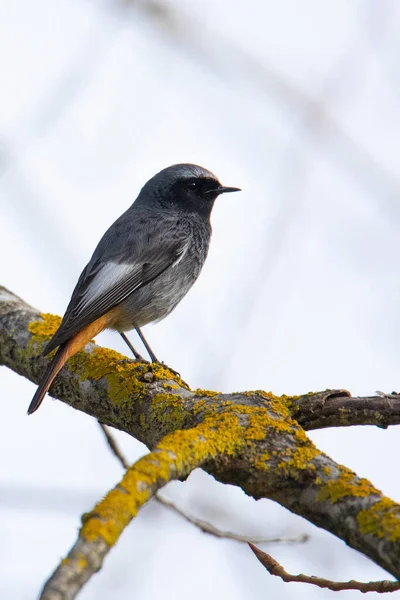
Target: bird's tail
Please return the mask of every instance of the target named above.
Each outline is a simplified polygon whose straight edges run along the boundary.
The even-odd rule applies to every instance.
[[[90,340],[107,327],[112,317],[111,310],[108,314],[99,318],[85,327],[74,336],[59,346],[59,347],[46,372],[28,408],[28,416],[38,409],[53,381],[61,369],[68,359],[84,347]]]
[[[56,376],[70,356],[69,350],[70,340],[60,346],[57,351],[46,371],[43,379],[40,383],[30,404],[27,412],[29,416],[38,409],[42,402],[48,390]]]

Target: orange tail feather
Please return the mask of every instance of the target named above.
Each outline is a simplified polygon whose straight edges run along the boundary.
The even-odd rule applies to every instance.
[[[27,411],[29,415],[36,411],[41,404],[51,384],[58,373],[67,360],[66,356],[69,342],[64,342],[58,349],[48,368],[45,373],[44,377],[36,391]]]
[[[27,411],[29,415],[36,411],[41,404],[54,379],[68,359],[82,349],[90,340],[108,326],[111,317],[110,313],[98,319],[84,328],[69,340],[60,345],[47,370],[31,402]]]

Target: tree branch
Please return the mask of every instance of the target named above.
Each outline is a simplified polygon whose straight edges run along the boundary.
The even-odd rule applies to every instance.
[[[181,442],[181,432],[177,432],[165,437],[153,451],[140,459],[127,471],[120,483],[99,502],[90,513],[83,515],[81,528],[77,541],[47,582],[40,597],[41,600],[72,600],[93,574],[100,569],[106,555],[118,539],[124,529],[137,514],[140,508],[162,487],[169,481],[187,475],[210,457],[205,447],[203,432],[199,427],[199,431],[187,431],[186,435],[192,441],[178,456],[175,452],[175,445]]]
[[[353,580],[346,582],[337,582],[314,576],[309,576],[302,574],[294,575],[289,573],[270,555],[262,551],[251,543],[248,544],[258,559],[271,575],[279,576],[285,583],[293,582],[310,584],[322,588],[326,588],[332,591],[356,590],[363,593],[372,592],[383,593],[394,592],[400,590],[400,582],[385,580],[372,582],[361,582]]]
[[[204,532],[219,538],[231,539],[243,543],[247,543],[251,542],[255,544],[282,543],[304,543],[308,541],[310,537],[307,533],[294,537],[262,538],[263,537],[251,538],[248,536],[238,534],[233,532],[220,530],[207,521],[191,516],[181,509],[173,502],[164,497],[158,493],[155,493],[155,500],[164,506],[172,510],[188,522],[194,525]],[[107,443],[121,465],[125,470],[129,468],[129,465],[118,446],[116,441],[106,425],[99,423],[100,427],[104,433]]]
[[[172,509],[189,522],[193,524],[205,533],[212,535],[218,538],[230,539],[242,543],[265,544],[279,543],[294,544],[309,542],[310,537],[308,534],[304,534],[294,537],[277,537],[273,538],[257,537],[253,537],[242,535],[229,531],[219,529],[207,521],[191,516],[180,509],[171,501],[163,497],[158,493],[156,496],[157,500],[165,506]]]
[[[333,390],[299,397],[277,396],[269,392],[257,391],[228,394],[188,389],[179,377],[164,367],[130,360],[115,352],[90,343],[63,368],[51,388],[52,395],[108,425],[121,429],[144,443],[151,449],[157,449],[167,440],[171,441],[170,451],[174,457],[176,472],[187,472],[199,465],[221,482],[237,485],[254,498],[269,498],[331,532],[352,547],[363,553],[396,577],[400,578],[400,506],[386,497],[369,482],[333,460],[316,448],[304,431],[319,426],[349,425],[355,413],[354,424],[367,423],[383,426],[380,416],[368,410],[369,403],[386,407],[385,425],[399,422],[399,407],[395,399],[354,399],[346,392]],[[4,288],[0,288],[0,362],[36,383],[49,362],[39,353],[57,327],[60,318],[41,314]],[[111,542],[107,527],[97,527],[98,545],[108,550]],[[122,510],[120,521],[113,524],[113,531],[122,531],[134,514],[131,509],[128,519]],[[146,492],[144,502],[150,497],[156,488],[151,485]],[[175,476],[169,472],[159,479],[164,482]],[[142,500],[134,502],[135,511],[142,504]],[[96,553],[93,569],[99,567]],[[91,562],[90,544],[86,561]],[[116,501],[121,497],[111,492]]]
[[[327,390],[324,392],[307,394],[293,399],[291,405],[291,413],[306,430],[320,429],[330,427],[365,425],[375,425],[382,428],[386,428],[391,425],[400,425],[400,396],[393,394],[364,397],[352,397],[347,390]]]
[[[111,450],[123,468],[125,470],[129,469],[130,465],[122,453],[115,439],[109,430],[107,426],[100,422],[99,421],[99,425],[102,431]]]

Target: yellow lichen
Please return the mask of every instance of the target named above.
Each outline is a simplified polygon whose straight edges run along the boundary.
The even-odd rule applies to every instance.
[[[367,479],[359,478],[354,473],[345,467],[341,466],[338,477],[330,480],[323,484],[318,494],[317,499],[323,502],[328,500],[333,504],[342,498],[347,496],[362,497],[366,497],[372,494],[381,494]]]
[[[234,406],[234,403],[230,400],[225,400],[227,399],[220,401],[219,403],[221,407],[227,407]]]
[[[254,459],[254,464],[256,468],[263,471],[267,471],[270,467],[269,462],[271,458],[271,454],[268,452],[264,452],[263,454],[257,455],[255,461]]]
[[[264,408],[244,405],[231,405],[218,410],[212,405],[207,415],[207,406],[201,401],[205,414],[202,422],[194,428],[177,430],[163,437],[154,452],[140,459],[132,468],[128,470],[120,484],[101,501],[84,521],[80,534],[87,539],[104,538],[109,545],[113,545],[124,528],[137,513],[139,509],[153,494],[160,484],[164,483],[177,475],[181,476],[217,457],[234,456],[248,448],[250,443],[264,439],[272,428],[274,432],[293,433],[299,429],[299,425],[289,418],[283,419],[278,414],[274,415]],[[173,393],[162,393],[154,397],[149,408],[151,417],[164,421],[170,418],[175,429],[185,414],[182,408],[181,398]],[[295,469],[310,468],[312,459],[318,452],[310,441],[307,447],[295,450],[287,449],[288,465]],[[260,469],[268,470],[271,453],[265,452],[255,458],[255,466]]]
[[[263,409],[252,407],[245,407],[241,406],[239,410],[239,414],[246,414],[249,420],[249,423],[246,432],[246,438],[256,441],[265,439],[268,429],[271,427],[276,430],[283,431],[290,431],[290,425],[284,421],[280,421],[271,417],[267,411]]]
[[[216,455],[233,455],[244,442],[240,435],[241,428],[238,418],[232,415],[216,415],[193,429],[177,431],[164,437],[154,452],[143,457],[128,470],[119,485],[115,488],[84,518],[80,536],[88,540],[102,538],[111,546],[115,543],[123,530],[145,502],[149,499],[160,485],[168,481],[177,474],[184,475]]]
[[[142,432],[144,432],[144,433],[148,431],[149,427],[148,423],[147,423],[145,415],[142,412],[139,417],[140,429],[141,427]]]
[[[179,386],[188,389],[187,384],[176,374],[172,371],[166,366],[158,363],[152,363],[149,365],[149,369],[153,373],[155,380],[167,380],[175,382]]]
[[[77,565],[80,571],[82,571],[86,569],[88,564],[87,561],[86,557],[82,554],[75,558],[75,560]]]
[[[274,416],[274,410],[272,415],[264,408],[255,406],[239,405],[233,405],[232,410],[241,415],[247,415],[249,422],[246,435],[248,439],[259,440],[264,439],[269,428],[272,428],[275,432],[284,433],[291,433],[296,435],[297,431],[303,432],[297,422],[288,417],[282,418],[279,408]],[[303,433],[299,434],[303,437]]]
[[[73,565],[74,571],[80,572],[84,571],[87,567],[88,564],[85,555],[81,553],[80,553],[75,556],[70,558],[71,557],[67,557],[63,559],[62,558],[61,564],[64,565]]]
[[[193,413],[195,416],[199,414],[201,412],[205,410],[208,412],[211,408],[207,403],[207,401],[202,399],[203,400],[198,400],[193,407]]]
[[[116,542],[123,530],[136,515],[141,506],[147,502],[159,485],[169,480],[175,471],[175,456],[168,451],[157,449],[156,451],[145,456],[138,461],[128,470],[119,484],[107,494],[105,498],[96,505],[92,512],[86,515],[81,530],[81,536],[90,541],[102,537],[110,547]]]
[[[388,498],[382,498],[369,508],[361,510],[357,516],[357,520],[361,534],[369,534],[382,539],[386,538],[393,542],[400,540],[400,507],[394,502]]]
[[[288,460],[284,460],[279,463],[278,467],[289,473],[293,477],[295,477],[297,473],[303,470],[315,470],[316,468],[315,464],[311,461],[321,454],[320,452],[310,440],[308,442],[307,446],[294,449],[293,451],[288,450]]]
[[[160,448],[174,454],[177,458],[178,470],[182,469],[184,464],[194,462],[199,465],[205,460],[225,455],[231,456],[244,446],[245,442],[244,430],[240,423],[238,416],[232,412],[217,414],[205,418],[203,422],[194,428],[174,432],[164,437],[159,445]]]
[[[303,443],[307,443],[309,442],[309,438],[308,438],[306,433],[303,428],[302,429],[299,425],[294,432],[295,437],[298,443],[299,442]]]
[[[161,385],[166,389],[171,390],[179,390],[179,386],[177,384],[173,384],[169,382],[165,382]]]
[[[257,393],[268,401],[269,405],[274,412],[275,413],[284,419],[290,416],[288,404],[286,396],[277,396],[270,392],[266,392],[261,390]]]
[[[120,406],[125,405],[130,405],[134,399],[140,398],[144,396],[146,392],[146,388],[145,384],[138,380],[137,375],[142,371],[143,365],[128,361],[116,351],[96,346],[90,352],[80,352],[71,358],[68,363],[70,368],[78,374],[81,380],[90,379],[97,381],[104,377],[108,384],[108,393],[110,398],[113,403]],[[146,364],[143,368],[147,368]]]
[[[47,341],[52,337],[59,327],[61,323],[61,317],[46,313],[41,313],[40,316],[42,320],[37,320],[32,322],[28,325],[28,329],[36,339],[34,340],[41,343]]]
[[[96,506],[92,514],[88,515],[81,529],[81,534],[86,540],[90,541],[102,537],[110,547],[115,543],[123,530],[137,513],[139,508],[150,498],[151,492],[151,488],[142,476],[135,472],[130,474],[131,486],[129,493],[122,484],[108,493],[106,497]],[[134,475],[136,478],[136,486],[133,481]]]
[[[21,359],[30,358],[30,356],[36,356],[43,350],[43,346],[48,343],[50,339],[57,330],[61,322],[61,318],[52,314],[42,313],[40,315],[41,319],[29,323],[28,330],[32,335],[30,340],[26,349],[21,349],[20,353]]]
[[[197,388],[194,392],[195,396],[210,397],[218,396],[219,392]]]
[[[153,425],[157,423],[160,426],[165,427],[169,430],[179,429],[183,427],[187,416],[180,396],[173,393],[165,393],[161,394],[158,394],[153,397],[149,408],[150,412],[150,419]]]

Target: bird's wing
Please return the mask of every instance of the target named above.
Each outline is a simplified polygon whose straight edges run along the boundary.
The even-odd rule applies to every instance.
[[[82,273],[74,291],[60,327],[48,344],[44,353],[48,354],[52,350],[72,337],[86,326],[107,313],[125,299],[132,293],[150,282],[182,259],[188,248],[189,244],[188,237],[166,241],[165,236],[158,239],[156,246],[152,245],[132,248],[133,256],[126,255],[126,262],[119,262],[115,260],[105,261],[98,250],[100,245],[87,266]],[[96,258],[96,253],[101,255]]]

